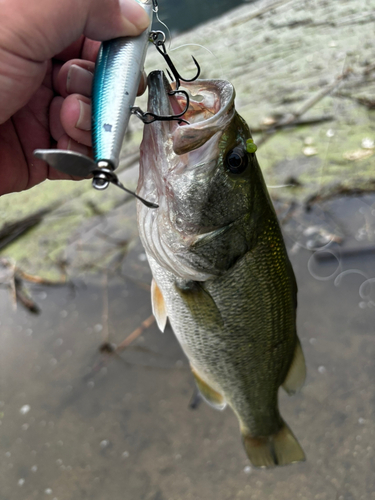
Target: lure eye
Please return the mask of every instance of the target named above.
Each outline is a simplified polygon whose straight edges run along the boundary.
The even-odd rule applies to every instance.
[[[238,174],[242,173],[247,168],[248,162],[248,157],[245,151],[238,147],[228,152],[226,159],[226,165],[228,169],[231,173]]]

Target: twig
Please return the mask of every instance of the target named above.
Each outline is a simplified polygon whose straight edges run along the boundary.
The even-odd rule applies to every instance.
[[[129,246],[129,240],[127,239],[121,239],[113,237],[99,230],[96,231],[97,236],[113,244],[113,245],[122,247],[125,246]]]
[[[135,340],[148,328],[155,322],[155,317],[152,315],[147,318],[147,319],[143,321],[141,325],[137,328],[122,342],[116,347],[115,352],[119,353],[120,352],[125,349]]]
[[[40,309],[36,302],[33,301],[31,297],[27,294],[26,290],[23,288],[21,280],[16,278],[15,281],[15,288],[16,300],[20,302],[28,311],[34,314],[39,314],[41,310]]]
[[[37,275],[32,275],[21,270],[20,268],[16,267],[15,269],[15,273],[17,277],[24,280],[32,283],[50,286],[62,286],[67,284],[66,277],[64,275],[64,279],[60,281],[53,281],[45,279]]]
[[[121,272],[120,271],[120,276],[126,280],[128,280],[140,288],[147,291],[148,292],[150,292],[151,288],[151,286],[149,282],[143,282],[125,273]]]
[[[275,134],[279,128],[294,124],[300,117],[319,102],[323,98],[335,89],[352,71],[350,68],[335,78],[335,80],[324,88],[314,96],[310,99],[306,101],[304,105],[298,110],[287,118],[284,118],[274,124],[261,139],[256,142],[258,147],[263,144]]]
[[[349,99],[354,101],[361,105],[365,106],[369,109],[375,109],[375,99],[372,99],[364,97],[356,97],[344,92],[336,92],[334,97],[339,97]]]
[[[299,126],[312,125],[325,122],[334,120],[336,118],[332,115],[324,115],[320,116],[296,120],[291,123],[284,123],[281,119],[273,124],[255,127],[251,127],[251,133],[262,133],[266,132],[271,129],[279,129],[288,127],[293,126]],[[258,141],[257,145],[260,143]]]
[[[35,276],[25,272],[16,266],[16,262],[12,259],[2,257],[4,258],[0,258],[0,266],[6,270],[9,269],[8,274],[2,277],[2,281],[0,284],[7,286],[10,290],[14,309],[16,310],[18,302],[31,312],[36,314],[40,312],[40,308],[34,301],[24,286],[24,282],[27,282],[52,286],[65,285],[67,284],[66,279],[62,282],[57,282],[46,280],[38,276]]]
[[[103,343],[99,347],[99,351],[103,354],[107,354],[112,357],[114,356],[123,361],[126,361],[118,355],[128,347],[135,340],[148,328],[154,323],[155,319],[153,315],[149,317],[141,323],[140,327],[136,328],[127,338],[116,347],[108,341],[108,334],[106,339],[105,337]],[[92,373],[97,373],[106,363],[107,358],[102,358],[92,369]],[[104,318],[104,312],[103,315]]]
[[[306,211],[309,211],[313,204],[320,203],[334,198],[340,196],[358,196],[369,193],[373,193],[375,190],[375,179],[367,179],[354,185],[349,186],[339,182],[333,186],[328,187],[325,191],[321,192],[321,191],[308,197],[304,202]]]

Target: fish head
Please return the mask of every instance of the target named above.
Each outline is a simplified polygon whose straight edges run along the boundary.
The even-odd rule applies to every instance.
[[[182,86],[189,96],[189,106],[182,118],[190,123],[174,121],[156,121],[145,126],[141,150],[140,171],[137,194],[160,206],[157,210],[150,210],[138,203],[138,222],[141,238],[147,253],[161,265],[181,278],[202,281],[218,275],[227,269],[248,249],[251,238],[249,218],[253,217],[256,187],[262,179],[254,152],[248,152],[251,136],[248,126],[236,112],[234,103],[235,90],[229,82],[222,80],[197,80],[193,82],[183,82]],[[180,114],[186,107],[186,97],[182,94],[174,93],[162,71],[153,71],[148,78],[149,97],[148,102],[148,112],[161,116]]]

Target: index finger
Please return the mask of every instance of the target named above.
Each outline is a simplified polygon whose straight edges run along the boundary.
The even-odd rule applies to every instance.
[[[98,52],[100,47],[100,42],[89,39],[82,35],[81,37],[53,58],[62,62],[66,62],[72,59],[81,59],[90,61],[95,62],[97,57]]]

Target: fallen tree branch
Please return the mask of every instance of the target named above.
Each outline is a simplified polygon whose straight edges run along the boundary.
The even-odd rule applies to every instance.
[[[261,139],[256,142],[258,147],[265,143],[268,140],[281,128],[295,124],[298,119],[304,114],[318,103],[322,99],[327,95],[333,91],[348,75],[352,73],[352,70],[349,68],[341,74],[330,84],[325,87],[319,92],[311,98],[306,101],[300,109],[290,115],[286,118],[283,118],[274,124]]]
[[[334,120],[335,119],[333,115],[324,115],[310,118],[302,119],[298,119],[291,123],[285,124],[280,120],[270,125],[261,125],[257,127],[251,127],[251,133],[263,133],[275,128],[279,130],[280,129],[295,126],[301,126],[312,125]]]

